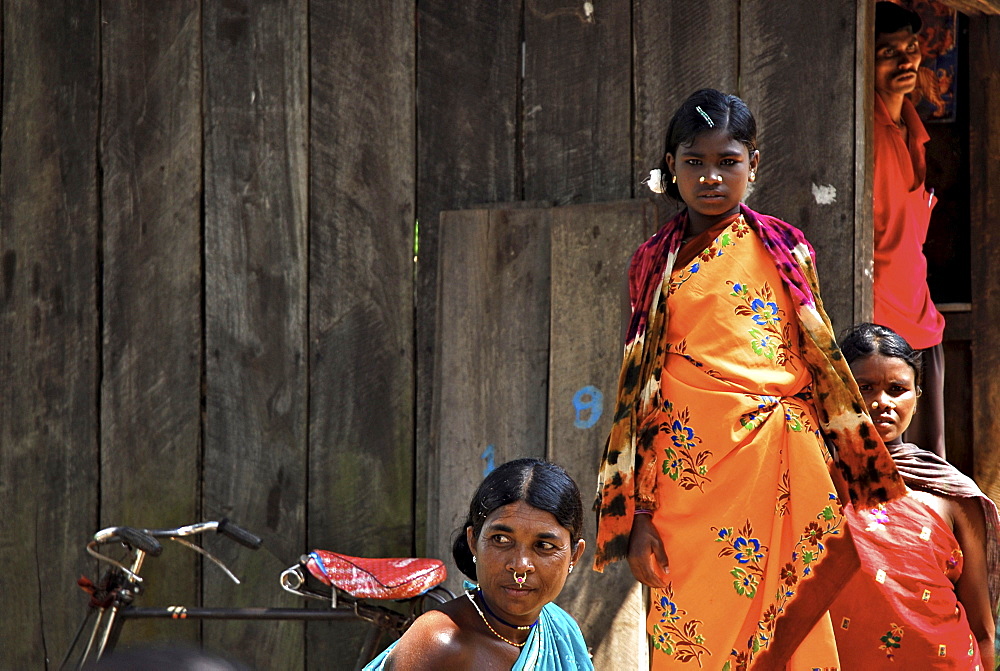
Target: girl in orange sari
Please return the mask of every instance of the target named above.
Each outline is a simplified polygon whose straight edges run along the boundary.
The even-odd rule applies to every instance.
[[[839,468],[853,500],[881,502],[905,491],[893,464],[863,409],[861,397],[840,354],[819,298],[811,248],[796,228],[740,205],[748,183],[755,180],[759,162],[755,123],[743,100],[705,89],[692,95],[680,108],[669,125],[663,165],[651,182],[688,206],[636,251],[628,271],[632,309],[613,427],[599,474],[596,568],[626,557],[636,578],[652,589],[646,629],[651,639],[651,668],[838,668],[839,662],[827,608],[858,565],[828,468],[832,461],[823,436],[837,444]]]

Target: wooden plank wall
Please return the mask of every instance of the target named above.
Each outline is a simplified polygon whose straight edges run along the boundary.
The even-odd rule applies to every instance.
[[[190,167],[200,164],[202,152],[200,7],[194,0],[172,3],[144,3],[131,9],[120,3],[105,5],[102,15],[101,63],[103,88],[100,137],[102,184],[102,323],[100,423],[100,521],[143,526],[174,526],[178,520],[194,520],[200,512],[199,462],[201,458],[202,280],[201,175]],[[149,598],[158,602],[193,603],[200,593],[195,554],[171,548],[169,563],[149,562]],[[191,623],[173,633],[145,622],[126,633],[125,640],[175,637],[197,639],[198,625]],[[87,530],[76,529],[78,539]]]
[[[204,118],[205,392],[203,475],[203,514],[209,518],[232,517],[265,538],[267,552],[249,553],[236,544],[220,544],[219,555],[245,582],[237,587],[206,565],[203,588],[205,603],[294,605],[296,601],[275,591],[274,581],[281,562],[297,556],[305,545],[308,380],[306,363],[307,319],[308,49],[305,0],[281,0],[273,2],[204,3],[203,8]],[[204,638],[216,648],[246,657],[258,666],[268,659],[283,659],[293,668],[303,663],[302,623],[205,622],[202,626]]]
[[[827,304],[839,327],[864,313],[864,281],[855,282],[855,242],[868,234],[854,195],[865,190],[861,135],[871,96],[857,86],[868,57],[854,47],[870,25],[869,3],[600,1],[526,0],[480,3],[320,0],[27,3],[1,0],[2,130],[0,137],[0,376],[0,557],[7,568],[1,591],[22,608],[0,620],[0,667],[31,669],[61,657],[84,600],[72,583],[92,566],[83,560],[83,541],[98,525],[114,523],[166,525],[226,514],[265,536],[266,550],[253,556],[208,539],[247,581],[240,591],[225,584],[217,571],[174,549],[151,569],[152,594],[175,600],[283,604],[276,573],[312,545],[368,554],[441,553],[493,449],[494,464],[522,453],[545,455],[571,465],[588,500],[604,427],[568,424],[589,385],[609,395],[617,372],[620,279],[629,250],[669,212],[634,204],[641,226],[576,206],[648,196],[640,181],[659,159],[666,122],[676,105],[693,90],[709,85],[745,95],[761,125],[762,179],[749,204],[802,225],[818,248]],[[193,624],[165,630],[149,623],[140,637],[204,638],[265,669],[279,656],[289,668],[346,668],[358,632],[337,626]],[[995,321],[990,283],[977,282],[976,358],[998,350],[984,335]],[[573,208],[445,215],[441,211],[525,199]],[[970,36],[988,61],[997,53],[995,23],[971,23]],[[980,162],[995,165],[996,114],[982,113]],[[587,574],[573,576],[566,602],[584,604],[593,590]],[[977,386],[977,417],[989,418],[1000,391]],[[994,77],[984,79],[974,103],[994,110],[999,93]],[[470,285],[438,281],[460,275],[461,258],[483,273]],[[591,632],[609,626],[613,613],[580,614]],[[976,473],[996,483],[996,461],[977,454]],[[994,202],[978,209],[982,235],[989,236]],[[984,193],[996,193],[994,172],[974,171]],[[509,334],[506,350],[487,343],[492,332]],[[984,260],[978,278],[997,266]]]
[[[1000,229],[1000,118],[996,111],[1000,93],[1000,16],[969,19],[969,62],[976,66],[970,77],[969,95],[970,113],[970,210],[974,247],[979,253],[974,256],[972,267],[972,341],[973,371],[984,371],[973,378],[973,407],[975,447],[973,475],[983,490],[995,501],[1000,501],[1000,461],[997,457],[996,438],[1000,425],[1000,379],[995,372],[1000,369],[1000,346],[996,327],[1000,320]]]
[[[430,490],[427,537],[429,555],[450,559],[453,539],[466,517],[470,500],[478,483],[494,466],[518,457],[546,457],[545,429],[549,349],[550,221],[547,210],[475,210],[442,215],[439,318],[438,335],[443,344],[436,356],[435,386],[441,391],[435,397],[432,431],[438,439],[429,452]],[[453,592],[460,593],[462,576],[453,569],[448,582]]]
[[[100,206],[97,147],[100,73],[97,1],[63,4],[3,2],[3,75],[0,150],[0,255],[3,281],[0,328],[0,492],[0,558],[5,568],[1,592],[11,605],[0,619],[3,668],[42,668],[47,659],[57,663],[79,615],[66,609],[66,596],[85,567],[82,542],[98,521],[100,417],[95,413],[100,381],[100,317],[98,313],[100,248],[97,242]]]
[[[667,219],[673,208],[664,213],[662,201],[639,200],[575,206],[552,209],[552,305],[548,395],[548,459],[564,466],[580,486],[585,506],[591,505],[595,491],[595,468],[610,430],[621,359],[621,327],[629,312],[623,299],[624,271],[635,248]],[[591,571],[597,519],[587,511],[583,535],[589,544],[580,562],[582,570],[571,575],[558,602],[577,617],[594,649],[595,668],[634,668],[638,666],[642,606],[641,591],[624,561],[611,566],[601,576]],[[594,608],[610,594],[619,595],[617,601]]]
[[[311,67],[310,202],[310,407],[308,473],[308,546],[338,548],[347,553],[371,556],[407,556],[413,551],[414,423],[414,331],[413,327],[415,178],[414,16],[412,3],[395,0],[363,2],[310,2]],[[352,668],[348,652],[360,644],[360,629],[339,624],[310,624],[307,651],[309,668]]]

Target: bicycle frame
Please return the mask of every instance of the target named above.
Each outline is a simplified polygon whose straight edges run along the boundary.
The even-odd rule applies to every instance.
[[[131,604],[143,590],[143,579],[139,574],[148,555],[158,556],[162,549],[156,538],[173,540],[203,555],[217,565],[235,582],[240,582],[223,563],[204,549],[184,538],[214,530],[256,550],[261,539],[223,520],[164,530],[133,529],[126,527],[110,527],[98,532],[87,546],[88,553],[110,566],[97,585],[90,584],[92,597],[89,611],[74,639],[60,668],[81,669],[87,662],[96,662],[115,648],[124,623],[129,619],[323,621],[364,621],[370,625],[355,668],[360,669],[377,654],[381,640],[386,634],[398,638],[423,611],[424,598],[442,603],[455,596],[440,585],[417,597],[396,602],[409,607],[403,612],[365,602],[335,588],[325,588],[321,591],[307,584],[307,573],[302,570],[306,556],[300,558],[300,563],[282,572],[279,583],[285,590],[302,597],[323,600],[331,607],[323,609],[289,608],[239,608],[171,606],[163,607],[136,607]],[[120,541],[129,551],[129,560],[123,563],[96,551],[98,545]],[[98,616],[89,630],[85,647],[72,666],[67,666],[77,648],[82,633],[95,612]]]

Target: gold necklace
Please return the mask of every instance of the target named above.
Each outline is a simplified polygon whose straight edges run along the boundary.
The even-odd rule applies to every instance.
[[[507,638],[498,633],[490,624],[482,611],[474,599],[470,591],[465,591],[466,595],[483,621],[491,632],[499,639],[509,644],[518,648],[523,648],[527,641],[520,643],[518,643]]]

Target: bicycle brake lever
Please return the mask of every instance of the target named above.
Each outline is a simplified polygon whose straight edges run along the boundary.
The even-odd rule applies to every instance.
[[[100,561],[113,565],[125,573],[132,580],[138,583],[143,582],[143,578],[126,567],[118,561],[112,558],[97,552],[94,548],[98,543],[92,540],[86,547],[87,553]]]
[[[191,549],[201,554],[221,568],[235,584],[239,585],[241,582],[228,568],[224,563],[209,552],[200,546],[190,542],[182,538],[174,537],[170,537],[170,539]]]

